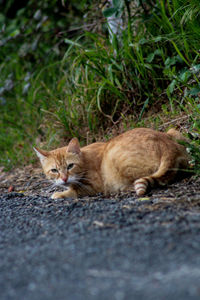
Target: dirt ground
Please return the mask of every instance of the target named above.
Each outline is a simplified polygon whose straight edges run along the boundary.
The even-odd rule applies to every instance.
[[[34,167],[30,165],[23,168],[19,168],[14,170],[10,172],[2,172],[0,176],[0,194],[14,192],[21,193],[26,196],[36,196],[34,195],[49,197],[56,191],[61,191],[65,189],[63,186],[54,186],[50,181],[46,179],[40,167]],[[149,200],[155,197],[161,201],[168,202],[186,201],[185,205],[191,205],[190,200],[194,202],[200,198],[200,177],[192,176],[181,180],[162,188],[161,187],[151,190],[148,194],[141,198],[143,200]],[[119,198],[130,196],[136,197],[135,192],[131,193],[122,193],[119,195],[113,195]]]

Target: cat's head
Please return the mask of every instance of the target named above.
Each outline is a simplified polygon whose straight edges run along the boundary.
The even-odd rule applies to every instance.
[[[35,148],[34,149],[36,153],[39,158],[44,172],[48,179],[53,180],[57,185],[61,185],[69,183],[75,183],[79,181],[80,177],[83,172],[82,168],[82,155],[79,143],[77,139],[73,138],[66,147],[59,148],[51,151],[46,151]]]

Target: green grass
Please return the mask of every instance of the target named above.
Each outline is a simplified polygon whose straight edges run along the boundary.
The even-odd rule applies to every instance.
[[[188,137],[190,141],[187,146],[188,153],[190,154],[191,158],[191,164],[193,167],[194,173],[198,175],[199,177],[200,173],[200,103],[199,98],[193,99],[189,99],[189,97],[187,103],[187,107],[185,107],[186,113],[191,112],[189,121],[190,127],[188,131]]]
[[[40,56],[35,63],[31,61],[31,57],[26,61],[11,48],[10,44],[5,46],[0,52],[0,57],[4,57],[9,49],[11,55],[0,64],[1,75],[0,82],[1,86],[0,105],[0,163],[8,169],[34,161],[33,145],[49,148],[55,147],[66,142],[73,136],[78,136],[82,144],[94,141],[100,137],[109,135],[109,128],[147,126],[153,123],[155,128],[159,128],[163,121],[159,114],[168,119],[173,118],[183,111],[190,114],[189,124],[191,134],[200,135],[199,115],[200,111],[199,95],[200,91],[200,53],[200,22],[198,16],[199,2],[194,0],[190,2],[173,0],[173,1],[158,1],[147,15],[139,11],[136,17],[129,17],[127,29],[123,31],[121,39],[114,38],[112,43],[107,34],[86,32],[75,40],[65,39],[65,53],[58,55],[52,54],[42,60]],[[199,139],[192,139],[190,150],[198,171],[200,162],[199,151]],[[143,121],[148,118],[149,122]]]

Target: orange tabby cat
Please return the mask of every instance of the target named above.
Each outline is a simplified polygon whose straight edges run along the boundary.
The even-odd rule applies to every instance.
[[[57,185],[66,185],[66,191],[60,192],[55,192],[52,196],[53,199],[70,197],[75,198],[88,195],[94,195],[100,192],[106,194],[115,193],[120,191],[135,190],[138,196],[144,195],[148,187],[152,187],[156,184],[160,185],[164,185],[172,181],[176,176],[178,169],[186,169],[188,166],[188,157],[184,147],[176,142],[177,139],[183,140],[184,139],[180,133],[174,129],[170,129],[166,134],[145,128],[138,128],[126,132],[114,138],[107,142],[94,143],[84,147],[80,148],[78,140],[74,138],[69,142],[68,146],[49,151],[50,152],[34,148],[41,162],[44,172],[49,179],[54,180]]]

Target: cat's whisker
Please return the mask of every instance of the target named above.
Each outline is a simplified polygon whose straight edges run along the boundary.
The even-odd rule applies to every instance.
[[[89,183],[89,181],[86,176],[85,172],[81,172],[83,173],[80,173],[73,177],[73,179],[69,180],[69,183],[73,183],[71,184],[75,183],[79,184],[79,183],[83,184],[85,183]]]
[[[91,191],[91,187],[87,185],[80,182],[79,181],[78,186],[82,191],[83,191],[89,192],[89,195]]]
[[[92,189],[88,187],[87,184],[87,183],[89,184],[90,183],[88,179],[86,177],[82,176],[80,176],[81,175],[85,175],[85,173],[80,173],[78,177],[77,175],[76,178],[73,178],[73,181],[70,182],[70,184],[75,185],[78,189],[83,191],[84,192],[90,192],[91,190]],[[83,181],[85,182],[80,182]]]

